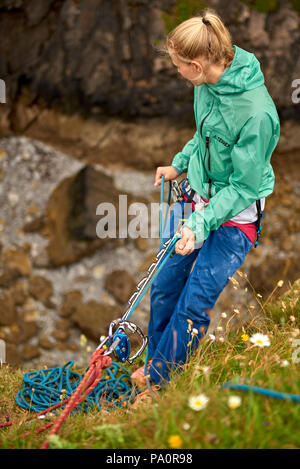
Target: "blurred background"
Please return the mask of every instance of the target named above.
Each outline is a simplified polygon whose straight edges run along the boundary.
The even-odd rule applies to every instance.
[[[0,338],[6,342],[7,363],[26,367],[54,366],[72,358],[83,365],[87,354],[107,332],[109,322],[123,314],[136,284],[144,275],[159,248],[159,240],[142,237],[135,239],[99,239],[96,235],[96,206],[102,202],[113,202],[117,207],[119,194],[128,194],[128,203],[140,201],[148,204],[159,201],[159,190],[153,187],[156,166],[171,164],[173,157],[194,134],[193,88],[181,78],[169,59],[160,52],[167,33],[182,21],[201,12],[207,6],[214,8],[231,32],[233,43],[255,54],[260,61],[267,88],[277,107],[281,122],[280,140],[272,159],[276,180],[274,193],[267,199],[260,245],[250,253],[242,269],[248,278],[237,277],[239,284],[229,283],[217,302],[210,331],[215,333],[222,322],[221,313],[234,314],[231,324],[235,327],[249,321],[249,315],[259,314],[263,302],[289,288],[300,276],[299,209],[300,205],[300,108],[295,81],[300,79],[300,0],[206,0],[1,0],[0,5],[0,77],[5,83],[5,101],[0,104]],[[133,318],[146,332],[149,315],[149,298],[147,294]],[[280,289],[276,287],[279,280],[285,281]]]

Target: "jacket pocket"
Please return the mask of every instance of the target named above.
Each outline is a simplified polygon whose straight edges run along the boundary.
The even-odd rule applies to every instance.
[[[229,176],[233,169],[231,158],[231,152],[233,148],[234,144],[234,139],[229,138],[220,132],[213,129],[207,131],[205,138],[206,138],[207,150],[204,163],[210,175],[211,179],[224,181]]]

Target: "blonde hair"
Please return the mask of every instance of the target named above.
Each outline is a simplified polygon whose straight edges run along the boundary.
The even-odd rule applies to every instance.
[[[230,33],[214,10],[210,9],[205,9],[202,16],[193,17],[181,23],[172,31],[168,35],[166,39],[166,49],[169,54],[175,54],[178,59],[186,63],[189,63],[200,56],[206,60],[210,64],[219,64],[224,63],[225,67],[229,66],[232,62],[234,55],[234,51]]]

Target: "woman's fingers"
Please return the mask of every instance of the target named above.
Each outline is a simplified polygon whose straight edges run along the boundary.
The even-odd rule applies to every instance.
[[[194,241],[191,239],[182,239],[178,241],[175,246],[175,251],[177,254],[184,255],[190,254],[193,252],[194,248]]]
[[[188,228],[183,228],[182,233],[182,239],[178,240],[175,246],[175,251],[177,254],[184,255],[190,254],[193,252],[194,248],[195,240],[195,236],[193,232]]]
[[[155,181],[154,186],[159,186],[161,183],[161,177],[163,173],[162,170],[162,168],[157,168],[155,177]]]
[[[163,167],[158,167],[156,171],[155,180],[154,186],[157,186],[161,185],[161,178],[163,174],[165,177],[165,182],[174,179],[178,176],[179,173],[171,166],[167,166]]]

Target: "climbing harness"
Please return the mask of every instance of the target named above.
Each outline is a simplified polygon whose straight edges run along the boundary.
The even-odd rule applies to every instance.
[[[187,178],[183,178],[180,182],[172,181],[172,186],[173,202],[180,202],[184,201],[187,203],[191,203],[193,211],[199,208],[203,208],[209,203],[203,201],[200,196],[200,202],[197,202],[193,199],[196,193],[190,186]],[[259,239],[262,229],[261,223],[263,216],[263,212],[261,208],[261,199],[256,200],[257,217],[257,221],[255,222],[256,226],[256,239],[254,243],[254,246],[256,249],[259,243]],[[184,215],[181,216],[184,218]]]
[[[256,239],[254,245],[255,249],[258,246],[260,234],[262,229],[261,225],[261,221],[263,217],[263,214],[261,208],[261,203],[260,199],[258,200],[256,200],[256,204],[257,210],[258,218],[256,222],[257,231],[256,235]]]

